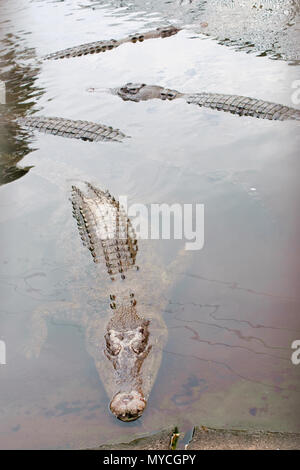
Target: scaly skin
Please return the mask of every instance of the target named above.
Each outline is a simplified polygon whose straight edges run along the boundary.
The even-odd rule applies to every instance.
[[[64,137],[79,139],[92,142],[105,141],[120,141],[126,137],[120,130],[107,126],[87,121],[73,120],[55,117],[50,117],[30,116],[32,117],[18,118],[16,122],[20,125],[43,132]]]
[[[78,57],[84,55],[94,54],[107,51],[116,48],[125,43],[132,42],[132,43],[141,42],[147,39],[161,38],[165,38],[173,35],[177,33],[180,29],[174,26],[168,26],[166,27],[161,27],[149,32],[133,34],[129,36],[119,40],[112,39],[110,40],[102,40],[84,44],[76,46],[49,54],[44,57],[45,60],[60,59]]]
[[[108,192],[104,192],[94,187],[90,184],[86,182],[89,192],[87,197],[77,188],[73,185],[72,192],[72,198],[73,214],[77,222],[83,244],[88,247],[95,263],[99,263],[104,258],[106,264],[107,272],[113,281],[120,274],[121,278],[125,280],[125,273],[130,269],[136,267],[135,265],[137,250],[137,242],[134,232],[128,219],[119,204]]]
[[[300,120],[300,110],[295,109],[287,106],[253,98],[235,95],[231,95],[210,93],[197,93],[199,94],[184,95],[184,99],[189,103],[197,104],[201,107],[208,107],[220,111],[231,112],[232,114],[236,114],[240,116],[251,116],[264,119],[285,121],[283,120]]]
[[[185,99],[187,103],[197,104],[201,107],[207,107],[221,111],[229,112],[241,116],[251,116],[264,119],[275,120],[300,120],[300,110],[295,109],[290,107],[266,101],[253,98],[235,95],[220,94],[214,93],[205,93],[185,94],[171,89],[167,89],[159,86],[142,84],[129,83],[119,88],[111,89],[111,92],[119,96],[124,100],[128,100],[138,102],[156,98],[164,100],[172,100],[177,98],[181,98]]]

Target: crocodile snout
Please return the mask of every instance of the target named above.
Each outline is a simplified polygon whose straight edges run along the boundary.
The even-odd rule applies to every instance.
[[[126,422],[135,420],[139,418],[142,414],[146,406],[146,401],[142,394],[138,391],[134,390],[129,392],[120,392],[115,395],[110,404],[110,409],[113,414],[119,419]]]

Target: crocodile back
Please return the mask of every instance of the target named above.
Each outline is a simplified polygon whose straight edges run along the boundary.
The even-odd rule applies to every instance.
[[[122,44],[130,42],[132,43],[141,42],[147,39],[166,38],[176,34],[180,29],[175,26],[169,25],[169,26],[157,28],[153,30],[143,33],[138,33],[132,34],[122,39],[117,40],[115,39],[96,41],[75,46],[62,50],[54,52],[44,56],[44,60],[54,60],[78,57],[85,55],[96,54],[117,48]]]
[[[118,278],[125,279],[127,272],[134,267],[136,269],[137,240],[134,231],[128,218],[124,211],[116,200],[106,191],[99,190],[89,183],[85,183],[88,190],[85,194],[77,187],[73,185],[71,200],[73,207],[73,214],[76,220],[83,244],[89,249],[95,263],[104,263],[108,273],[112,280]]]

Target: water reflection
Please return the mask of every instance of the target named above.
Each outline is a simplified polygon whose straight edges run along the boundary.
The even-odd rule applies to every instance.
[[[20,38],[14,34],[8,33],[0,41],[0,80],[5,83],[6,93],[5,104],[0,104],[1,119],[0,124],[0,184],[2,185],[13,181],[27,174],[31,166],[21,167],[17,164],[33,149],[29,147],[31,140],[30,133],[23,130],[15,123],[15,118],[26,115],[31,112],[37,101],[43,93],[42,89],[35,84],[40,70],[38,64],[34,63],[20,64],[28,57],[32,57],[33,50],[24,48],[20,46]]]
[[[134,13],[141,16],[147,14],[147,21],[152,22],[152,24],[164,21],[168,22],[174,20],[179,23],[187,25],[201,20],[207,1],[205,0],[176,0],[172,1],[168,0],[151,0],[150,2],[146,2],[143,0],[136,0],[132,1],[126,0],[113,0],[109,3],[105,0],[88,0],[84,2],[80,2],[80,8],[91,8],[95,9],[104,7],[112,9],[114,15],[119,16],[125,16]]]

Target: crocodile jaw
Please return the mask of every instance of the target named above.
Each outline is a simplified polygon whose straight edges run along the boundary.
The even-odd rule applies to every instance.
[[[141,392],[134,390],[128,392],[119,392],[115,395],[110,404],[110,409],[113,414],[119,419],[125,422],[133,421],[139,418],[142,414],[146,406],[146,401]]]

